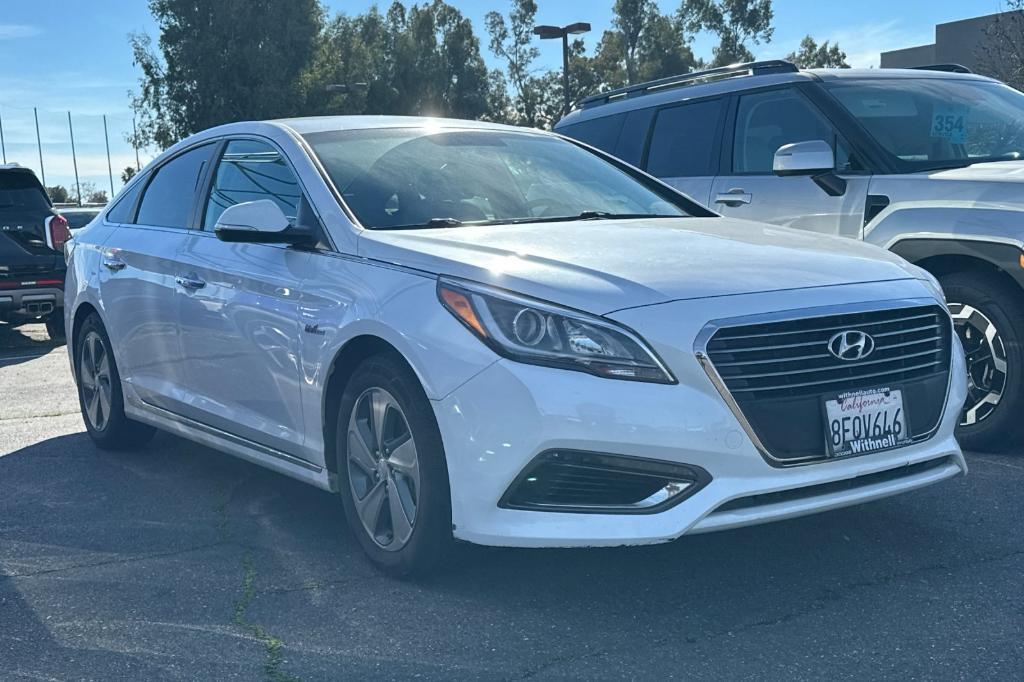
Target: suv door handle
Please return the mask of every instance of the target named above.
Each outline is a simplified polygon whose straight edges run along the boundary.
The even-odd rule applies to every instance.
[[[198,278],[181,276],[174,277],[176,283],[183,288],[191,290],[196,290],[201,289],[206,286],[206,282]]]
[[[127,264],[118,256],[112,252],[106,252],[102,258],[102,265],[109,270],[115,272],[125,269]]]
[[[752,195],[746,192],[741,188],[734,188],[725,193],[720,193],[716,195],[714,203],[726,205],[732,207],[736,207],[741,205],[750,204],[752,200]]]

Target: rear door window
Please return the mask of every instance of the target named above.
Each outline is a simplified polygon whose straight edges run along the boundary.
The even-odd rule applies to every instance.
[[[131,223],[133,219],[133,214],[135,207],[136,201],[145,183],[140,181],[118,194],[114,201],[113,205],[108,211],[106,217],[108,222],[117,223]]]
[[[715,153],[720,119],[723,114],[723,99],[714,99],[663,109],[658,113],[648,155],[647,171],[653,175],[664,178],[710,176],[716,173]]]
[[[207,144],[188,151],[174,158],[157,169],[156,173],[145,189],[135,222],[138,224],[185,229],[190,227],[196,192],[213,149],[214,144]]]

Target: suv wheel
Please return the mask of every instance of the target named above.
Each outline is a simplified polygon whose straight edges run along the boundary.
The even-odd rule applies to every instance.
[[[82,324],[76,335],[75,348],[75,363],[81,412],[89,435],[97,446],[103,449],[126,449],[142,445],[151,439],[156,430],[151,427],[128,419],[125,414],[120,378],[109,339],[98,316],[92,313]]]
[[[350,529],[367,555],[378,568],[394,575],[423,574],[435,568],[449,553],[453,540],[451,526],[451,502],[446,462],[439,431],[429,402],[416,376],[401,358],[389,353],[367,359],[355,371],[342,397],[337,424],[337,442],[339,490]]]
[[[968,379],[968,395],[957,436],[962,445],[968,450],[1001,451],[1019,444],[1024,433],[1024,428],[1020,416],[1024,411],[1024,310],[1020,293],[997,277],[986,273],[956,272],[940,278],[954,323],[966,355]]]
[[[58,343],[63,343],[66,339],[66,335],[64,322],[63,309],[57,309],[45,319],[45,324],[48,335],[51,341]]]

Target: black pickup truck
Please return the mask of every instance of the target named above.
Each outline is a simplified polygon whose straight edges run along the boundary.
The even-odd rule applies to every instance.
[[[45,190],[32,170],[15,164],[0,165],[0,322],[15,323],[33,320],[44,321],[50,337],[55,340],[64,340],[63,291],[66,269],[62,246],[71,237],[67,221],[54,210]]]

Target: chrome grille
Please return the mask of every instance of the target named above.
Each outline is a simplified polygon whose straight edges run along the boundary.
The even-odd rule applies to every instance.
[[[706,343],[706,356],[771,458],[787,464],[825,458],[827,450],[824,439],[823,402],[849,390],[889,387],[902,389],[911,432],[916,441],[929,436],[937,426],[945,403],[949,375],[952,331],[949,315],[944,308],[935,304],[890,309],[863,311],[770,322],[739,323],[717,329]],[[841,360],[830,353],[828,345],[833,335],[846,330],[858,330],[874,338],[874,350],[862,360]]]
[[[836,390],[847,390],[894,384],[949,370],[949,320],[947,312],[938,306],[859,313],[735,327],[720,329],[707,345],[708,356],[731,392],[738,398],[757,398],[792,397]],[[858,361],[839,360],[829,353],[827,345],[832,335],[848,328],[862,331],[875,338],[875,349],[868,358]]]

